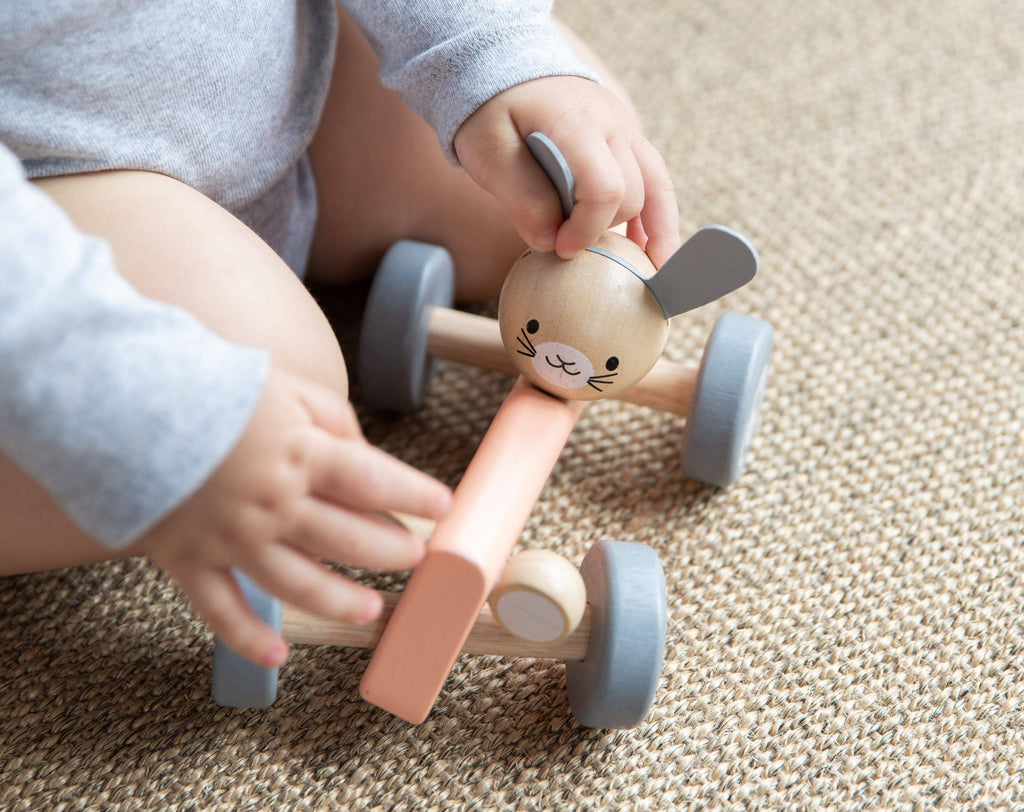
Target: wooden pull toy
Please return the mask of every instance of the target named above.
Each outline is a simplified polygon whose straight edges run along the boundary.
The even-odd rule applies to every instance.
[[[448,360],[526,376],[535,386],[560,397],[577,400],[613,397],[686,417],[682,440],[682,466],[688,478],[720,486],[731,484],[742,472],[766,386],[773,345],[773,327],[763,320],[727,311],[719,317],[698,365],[678,363],[661,356],[668,337],[669,318],[718,298],[751,280],[758,267],[758,254],[744,237],[721,225],[699,229],[657,272],[641,248],[612,231],[574,259],[565,262],[552,253],[527,252],[514,265],[503,288],[497,321],[454,309],[454,271],[449,253],[441,247],[407,240],[394,244],[381,262],[365,309],[357,364],[359,396],[367,404],[395,411],[414,411],[426,398],[436,360]],[[564,211],[571,212],[573,181],[564,158],[547,138],[534,132],[526,141],[558,190]]]
[[[395,244],[381,263],[367,302],[357,363],[358,394],[370,405],[402,411],[415,409],[425,397],[436,359],[456,360],[520,375],[487,432],[455,492],[451,511],[438,523],[400,599],[388,598],[387,619],[369,632],[347,630],[290,613],[238,575],[252,608],[296,641],[374,646],[360,689],[365,699],[413,723],[425,720],[460,652],[481,649],[481,634],[514,656],[565,656],[570,707],[581,724],[596,727],[630,727],[640,723],[653,699],[664,652],[666,613],[664,574],[653,550],[645,545],[604,540],[590,549],[576,577],[542,553],[508,558],[587,400],[612,396],[686,416],[682,467],[689,477],[720,485],[731,483],[741,472],[766,384],[773,332],[767,322],[728,312],[719,318],[698,367],[662,359],[670,318],[720,297],[748,281],[757,270],[757,254],[743,237],[719,225],[701,229],[658,271],[635,243],[611,233],[571,261],[529,251],[514,264],[503,289],[497,321],[453,310],[454,275],[450,255],[441,247],[406,241]],[[218,643],[214,669],[215,699],[225,705],[262,707],[273,701],[278,673],[248,663]],[[553,180],[567,217],[571,214],[573,178],[564,159],[549,140],[534,133],[527,144]]]

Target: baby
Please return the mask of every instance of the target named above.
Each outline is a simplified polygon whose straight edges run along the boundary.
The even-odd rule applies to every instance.
[[[373,515],[394,510],[437,520],[449,507],[449,489],[366,443],[350,406],[345,365],[332,330],[300,279],[344,283],[368,272],[394,239],[415,238],[446,245],[455,256],[460,299],[493,297],[523,244],[570,258],[619,222],[659,267],[678,246],[676,201],[663,161],[643,135],[631,108],[582,45],[552,23],[544,0],[344,0],[341,10],[330,0],[175,0],[126,6],[108,0],[44,0],[0,7],[0,519],[0,575],[76,565],[123,555],[147,555],[181,584],[197,611],[228,646],[260,665],[278,666],[288,657],[284,641],[249,610],[230,571],[244,571],[265,591],[310,612],[352,623],[370,622],[382,609],[376,593],[331,571],[322,560],[375,569],[409,569],[422,556],[422,541]],[[577,205],[563,222],[556,193],[523,142],[533,130],[548,134],[574,170]]]

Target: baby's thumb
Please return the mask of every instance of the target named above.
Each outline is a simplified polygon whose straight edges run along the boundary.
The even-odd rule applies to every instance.
[[[308,412],[313,422],[321,428],[337,436],[362,438],[362,433],[354,410],[350,402],[333,389],[313,381],[295,376],[288,375],[288,383],[293,393]]]

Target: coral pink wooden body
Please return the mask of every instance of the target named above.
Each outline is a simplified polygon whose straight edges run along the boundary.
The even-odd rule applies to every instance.
[[[520,378],[499,410],[457,488],[450,513],[438,523],[421,564],[417,566],[377,646],[361,683],[361,695],[368,701],[412,723],[420,723],[427,717],[482,607],[501,572],[583,408],[583,401],[566,401],[547,395]]]

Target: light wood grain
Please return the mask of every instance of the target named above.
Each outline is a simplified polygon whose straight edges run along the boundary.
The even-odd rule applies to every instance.
[[[488,600],[489,607],[500,623],[518,637],[531,640],[555,642],[568,636],[579,624],[586,606],[586,588],[579,570],[566,559],[550,550],[533,549],[524,551],[510,558]]]
[[[535,643],[517,638],[500,626],[488,607],[485,603],[461,651],[466,654],[570,660],[584,660],[588,648],[591,618],[589,605],[585,609],[581,621],[570,635],[559,641],[551,643]],[[376,622],[367,626],[353,626],[315,616],[297,608],[286,605],[283,612],[282,633],[287,641],[297,644],[325,645],[372,648],[376,645],[400,597],[400,593],[380,592],[385,607]]]
[[[503,372],[507,374],[518,374],[502,342],[498,322],[493,319],[444,307],[434,307],[430,317],[428,352],[432,357]],[[684,364],[661,357],[647,375],[633,386],[615,395],[620,400],[683,416],[687,413],[692,398],[699,365],[695,363]]]

